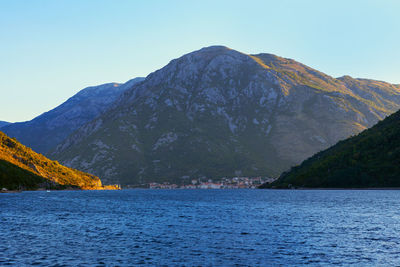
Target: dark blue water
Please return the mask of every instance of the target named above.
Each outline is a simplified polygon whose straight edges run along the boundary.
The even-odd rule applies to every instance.
[[[78,266],[96,265],[118,266],[146,264],[151,265],[227,266],[236,265],[253,266],[296,265],[308,263],[314,265],[383,265],[392,266],[400,264],[400,191],[295,191],[261,190],[125,190],[121,191],[89,191],[27,192],[16,194],[0,194],[0,265],[11,264],[20,265],[57,265]]]

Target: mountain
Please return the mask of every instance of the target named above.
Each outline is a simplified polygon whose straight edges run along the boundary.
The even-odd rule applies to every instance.
[[[58,189],[69,187],[85,189],[114,189],[114,186],[103,186],[99,178],[93,175],[69,168],[61,165],[56,161],[52,161],[21,144],[13,138],[9,137],[0,131],[0,188],[15,189],[34,189],[40,187],[50,187]]]
[[[400,108],[400,86],[378,81],[355,79],[347,76],[336,79],[293,60],[269,54],[248,55],[222,46],[212,46],[190,53],[172,61],[166,66],[148,76],[145,80],[126,91],[105,113],[72,134],[52,152],[51,156],[70,166],[94,173],[108,182],[126,184],[171,181],[179,182],[188,178],[206,177],[215,178],[238,175],[249,176],[268,176],[277,177],[281,172],[343,139],[360,132]]]
[[[41,153],[45,153],[59,144],[70,134],[77,129],[100,115],[105,110],[119,97],[121,93],[133,86],[134,84],[143,80],[143,78],[135,78],[123,84],[111,83],[85,88],[59,106],[37,117],[30,121],[10,124],[10,125],[2,127],[2,131],[8,135],[16,138],[22,143]]]
[[[22,188],[31,190],[34,189],[38,189],[39,187],[44,188],[52,189],[57,188],[63,188],[59,185],[54,183],[48,183],[46,179],[32,172],[28,171],[13,164],[7,161],[0,160],[0,188],[2,192],[4,187],[7,190],[17,190]]]
[[[271,187],[286,188],[293,186],[298,187],[352,188],[369,187],[400,187],[400,111],[399,111],[380,122],[371,128],[355,136],[340,142],[328,149],[318,153],[306,160],[299,166],[294,167],[288,172],[282,174],[280,178],[271,184],[263,184],[263,188]]]
[[[0,128],[1,128],[5,126],[11,124],[8,122],[4,121],[0,121]]]

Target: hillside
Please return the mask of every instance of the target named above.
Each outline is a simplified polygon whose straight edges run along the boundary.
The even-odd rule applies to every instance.
[[[99,178],[93,175],[63,166],[56,161],[52,161],[21,144],[15,139],[10,138],[2,132],[0,132],[0,188],[4,187],[8,189],[33,189],[39,187],[51,187],[61,189],[67,187],[71,187],[90,190],[101,189],[113,189],[113,186],[103,187]]]
[[[0,121],[0,128],[1,128],[5,126],[11,124],[8,122],[4,121]]]
[[[11,137],[17,138],[21,143],[40,153],[45,153],[54,148],[66,138],[71,133],[83,125],[89,122],[98,116],[103,112],[119,97],[121,93],[133,86],[134,84],[143,80],[143,78],[135,78],[123,84],[111,83],[85,88],[59,106],[29,121],[15,123],[2,127],[2,131]]]
[[[61,188],[61,186],[55,183],[52,183],[40,176],[35,174],[32,172],[19,167],[7,161],[0,160],[0,189],[5,188],[8,190],[18,190],[23,188],[30,190],[41,188]]]
[[[354,79],[348,76],[336,79],[293,60],[269,54],[248,55],[222,46],[212,46],[190,53],[172,61],[166,66],[150,75],[142,82],[125,91],[109,110],[75,132],[61,144],[50,155],[64,164],[96,174],[109,183],[134,184],[155,181],[172,181],[179,182],[183,179],[202,177],[217,178],[227,176],[269,176],[276,177],[283,171],[339,141],[364,130],[400,108],[400,86],[369,80]]]
[[[396,112],[371,128],[362,132],[358,135],[342,141],[330,148],[317,154],[306,160],[299,166],[292,168],[289,172],[282,174],[280,178],[270,185],[266,184],[261,187],[272,187],[287,188],[289,184],[296,187],[356,188],[363,187],[400,187],[400,112]]]

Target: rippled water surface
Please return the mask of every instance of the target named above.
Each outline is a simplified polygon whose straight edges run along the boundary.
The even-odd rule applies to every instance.
[[[86,265],[129,266],[142,264],[151,265],[252,266],[297,265],[306,263],[316,265],[384,265],[391,266],[400,264],[400,191],[330,191],[231,190],[123,190],[119,191],[80,191],[26,192],[15,194],[0,194],[0,265],[13,264],[18,266],[27,265]]]

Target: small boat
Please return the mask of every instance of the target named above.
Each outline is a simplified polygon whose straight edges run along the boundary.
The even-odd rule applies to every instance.
[[[45,191],[48,192],[50,192],[50,190]]]

